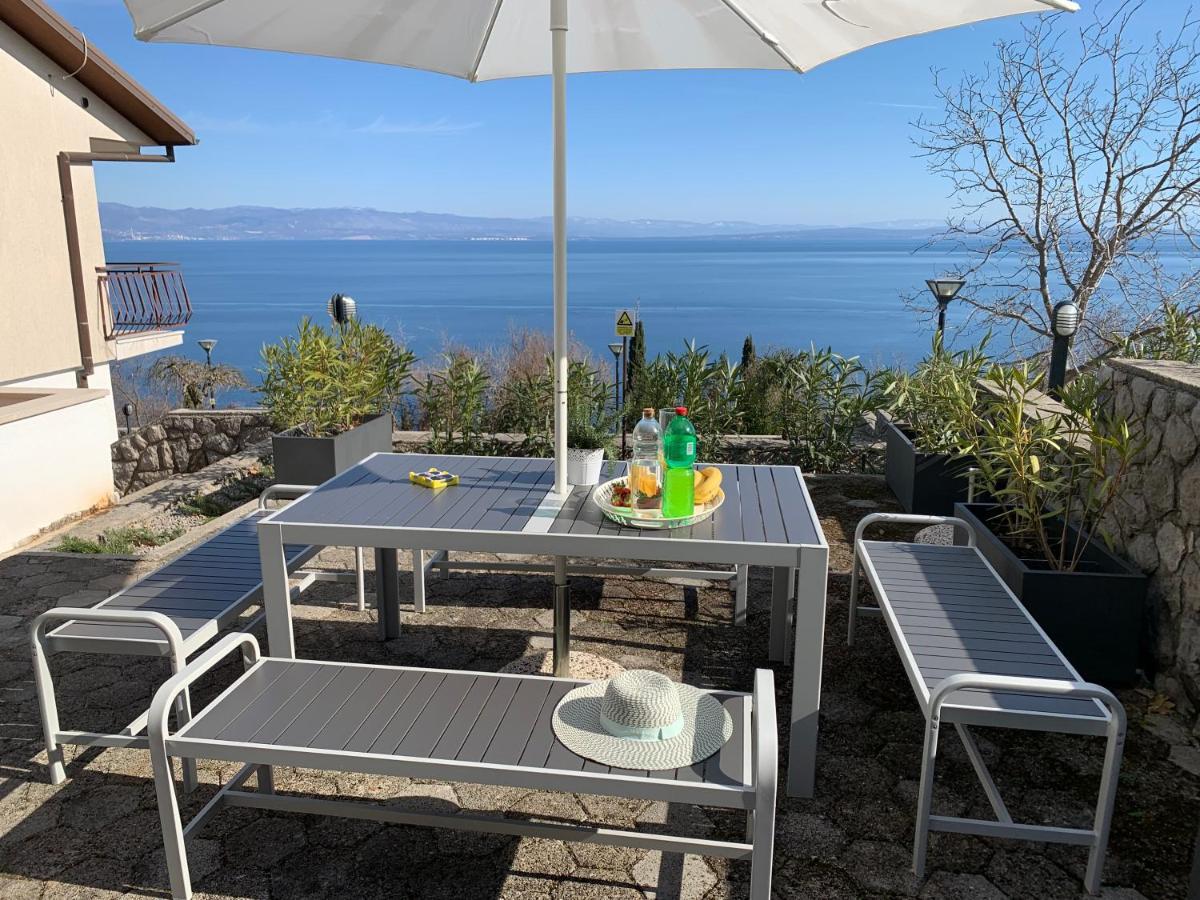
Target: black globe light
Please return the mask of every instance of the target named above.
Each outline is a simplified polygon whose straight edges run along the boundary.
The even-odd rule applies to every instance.
[[[121,409],[126,421],[126,434],[131,433],[132,429],[131,421],[134,410],[134,405],[130,402],[126,402]]]
[[[964,279],[949,277],[943,277],[936,279],[927,279],[926,284],[938,303],[938,333],[945,332],[946,309],[950,302],[956,298],[966,283]]]
[[[334,293],[327,304],[327,310],[334,323],[341,325],[346,325],[356,317],[356,302],[349,296],[339,293]]]
[[[1067,365],[1071,341],[1078,330],[1081,318],[1080,309],[1073,301],[1062,301],[1054,306],[1051,315],[1052,346],[1047,381],[1047,390],[1056,397],[1065,383]]]

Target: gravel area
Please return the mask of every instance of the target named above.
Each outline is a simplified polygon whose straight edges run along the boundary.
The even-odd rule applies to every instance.
[[[781,900],[875,897],[966,898],[1081,898],[1084,849],[940,835],[932,840],[927,878],[915,879],[908,870],[923,722],[882,622],[868,620],[853,651],[844,646],[849,547],[855,521],[872,509],[894,509],[881,480],[867,476],[812,478],[810,487],[832,549],[817,793],[812,800],[779,799],[774,895]],[[453,898],[457,900],[567,900],[571,898],[745,898],[750,877],[745,863],[622,849],[226,809],[192,842],[190,860],[198,898]],[[48,785],[26,643],[29,622],[46,607],[96,602],[151,566],[142,561],[19,554],[0,560],[0,668],[4,707],[0,728],[0,898],[162,898],[166,882],[148,754],[126,749],[68,750],[68,783]],[[381,644],[373,612],[357,613],[349,585],[315,584],[294,608],[298,651],[303,657],[495,670],[548,650],[552,587],[546,575],[463,573],[430,580],[426,614],[405,610],[401,637]],[[625,577],[574,579],[573,650],[622,667],[655,669],[693,684],[745,690],[765,659],[770,584],[766,572],[751,572],[749,626],[732,626],[732,599],[726,586],[653,582]],[[1184,898],[1200,806],[1200,779],[1185,769],[1198,755],[1192,738],[1146,689],[1123,692],[1131,723],[1105,880],[1109,899]],[[632,801],[278,769],[279,789],[385,800],[403,807],[491,810],[514,816],[562,816],[623,827],[669,821],[702,836],[737,837],[744,826],[739,817]],[[1034,822],[1085,823],[1090,815],[1103,748],[1097,740],[980,730],[981,747],[1014,814]],[[159,660],[72,655],[53,660],[65,728],[110,728],[135,717],[167,670]],[[987,815],[987,805],[958,742],[947,740],[935,796],[935,810]],[[232,766],[211,762],[201,766],[202,787],[184,801],[186,816],[197,812]],[[199,707],[229,680],[228,666],[203,680],[195,700]],[[788,709],[790,673],[776,668],[780,715]],[[350,568],[350,552],[323,552],[320,563]]]

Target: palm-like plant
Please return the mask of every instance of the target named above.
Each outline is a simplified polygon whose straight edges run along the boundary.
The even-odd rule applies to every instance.
[[[914,444],[922,453],[958,455],[968,452],[975,439],[977,427],[978,384],[989,364],[989,359],[986,349],[989,338],[985,336],[978,345],[953,353],[944,348],[942,337],[939,332],[934,338],[930,354],[910,373],[899,373],[888,386],[889,408],[899,423],[911,431]]]

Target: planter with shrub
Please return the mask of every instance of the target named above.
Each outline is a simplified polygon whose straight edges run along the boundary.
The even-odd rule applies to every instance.
[[[409,378],[414,357],[380,327],[355,321],[328,330],[303,318],[297,335],[263,347],[262,397],[277,432],[272,438],[276,480],[286,484],[320,484],[375,452],[389,452],[392,448],[393,411]]]
[[[967,449],[974,440],[976,425],[977,384],[987,364],[986,340],[978,346],[954,353],[946,351],[939,335],[934,338],[932,351],[911,374],[899,374],[890,387],[892,395],[888,411],[878,414],[878,427],[886,443],[885,479],[905,512],[929,515],[949,515],[955,503],[968,500],[968,473],[975,463]]]
[[[1106,412],[1095,380],[1083,375],[1062,391],[1062,405],[1047,406],[1037,378],[1024,368],[997,368],[988,375],[990,394],[979,419],[980,433],[974,449],[982,485],[998,503],[956,505],[955,512],[976,528],[980,550],[1050,638],[1086,679],[1117,687],[1134,682],[1137,672],[1147,577],[1110,551],[1101,524],[1119,493],[1131,463],[1142,447],[1125,420]]]

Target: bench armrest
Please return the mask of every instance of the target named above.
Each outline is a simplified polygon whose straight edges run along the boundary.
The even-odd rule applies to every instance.
[[[314,485],[273,484],[265,488],[258,498],[258,510],[265,510],[267,502],[272,499],[283,499],[292,500],[297,499],[314,490]]]
[[[931,722],[939,721],[942,707],[952,695],[960,691],[973,689],[1097,700],[1108,709],[1110,715],[1109,734],[1123,735],[1126,729],[1126,715],[1122,704],[1108,689],[1093,683],[1043,678],[984,674],[980,673],[962,673],[947,677],[937,684],[930,695],[929,714]]]
[[[176,623],[163,613],[155,611],[106,607],[89,608],[59,607],[44,612],[35,619],[30,632],[35,654],[43,660],[46,654],[46,631],[50,626],[70,621],[115,624],[141,624],[158,628],[163,634],[169,646],[172,658],[181,662],[185,659],[182,634]]]
[[[177,697],[185,691],[192,682],[220,663],[234,650],[241,649],[246,670],[250,668],[260,659],[259,645],[254,635],[243,632],[235,632],[224,637],[167,680],[154,695],[148,717],[148,730],[152,747],[163,744],[167,736],[167,719]]]
[[[860,542],[867,527],[878,523],[936,525],[953,525],[961,527],[966,531],[968,538],[968,546],[975,547],[977,542],[975,531],[971,524],[961,518],[952,516],[937,516],[894,513],[873,513],[862,519],[857,525],[854,538],[855,548]]]
[[[761,794],[769,794],[773,804],[776,791],[778,760],[778,726],[775,700],[773,671],[769,669],[757,669],[754,676],[753,703],[752,771],[755,790]]]

